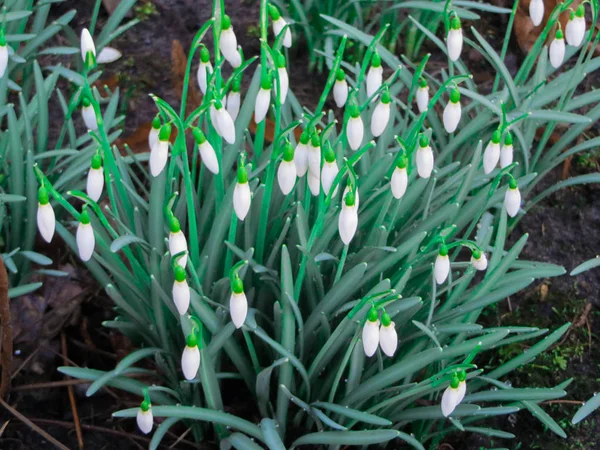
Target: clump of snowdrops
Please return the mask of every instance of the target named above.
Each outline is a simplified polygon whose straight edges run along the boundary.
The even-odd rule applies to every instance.
[[[528,410],[553,432],[565,437],[564,431],[538,404],[564,396],[570,380],[553,387],[511,385],[510,374],[558,341],[570,324],[551,331],[532,327],[485,327],[477,322],[484,309],[529,286],[536,279],[564,274],[563,267],[518,259],[529,236],[521,236],[511,248],[506,245],[509,231],[530,206],[564,185],[598,181],[598,174],[573,178],[528,199],[532,186],[566,156],[591,147],[598,138],[568,147],[600,112],[597,94],[572,95],[582,79],[599,65],[588,43],[599,39],[588,30],[579,46],[568,47],[564,57],[576,60],[572,68],[547,81],[556,68],[549,66],[545,39],[568,4],[559,5],[514,79],[502,63],[511,30],[499,55],[475,29],[466,30],[449,2],[445,8],[445,42],[431,33],[427,36],[450,58],[439,80],[426,72],[427,55],[417,64],[401,62],[379,44],[388,26],[372,37],[342,23],[340,48],[327,54],[330,71],[316,110],[302,109],[288,80],[294,64],[285,56],[294,39],[290,24],[275,5],[260,2],[261,53],[248,59],[238,44],[235,26],[216,0],[212,19],[201,28],[191,44],[179,112],[156,96],[157,115],[149,136],[149,156],[125,159],[106,137],[101,106],[87,79],[94,74],[94,39],[82,32],[83,82],[77,94],[96,149],[90,152],[87,190],[58,191],[39,169],[39,225],[42,232],[52,223],[53,202],[67,209],[77,222],[75,234],[61,233],[115,302],[116,319],[103,324],[124,334],[140,347],[108,371],[67,367],[60,371],[90,381],[88,396],[109,385],[140,396],[140,406],[114,413],[115,417],[135,417],[142,433],[154,432],[150,447],[155,449],[169,429],[179,423],[190,428],[198,441],[217,440],[226,448],[364,445],[392,442],[420,449],[434,445],[450,432],[472,432],[510,439],[513,434],[486,426],[486,418]],[[481,52],[498,74],[491,93],[479,92],[460,57],[465,44]],[[486,371],[476,365],[482,354],[516,342],[526,342],[527,351]],[[348,39],[366,47],[361,65],[343,61]],[[188,83],[197,82],[204,95],[202,103],[186,116]],[[556,145],[545,147],[557,122],[573,123]],[[238,403],[253,412],[242,418],[230,413]],[[202,41],[209,30],[214,35],[212,52]],[[266,117],[273,117],[273,136],[266,134]],[[586,116],[571,112],[594,103]],[[546,127],[541,139],[534,141],[536,128]],[[588,4],[595,24],[598,4]],[[248,90],[241,90],[243,76],[251,78]],[[256,121],[256,133],[248,133],[250,121]],[[329,98],[337,108],[324,111]],[[198,63],[195,81],[191,68]]]

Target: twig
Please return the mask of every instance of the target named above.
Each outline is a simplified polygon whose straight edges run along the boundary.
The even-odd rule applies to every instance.
[[[83,450],[84,445],[79,416],[76,404],[73,387],[71,384],[67,386],[70,404],[72,411],[73,417],[79,450]],[[63,330],[61,333],[61,348],[64,365],[68,365],[67,349],[66,336]]]
[[[22,414],[8,404],[0,397],[0,405],[2,406],[14,416],[28,426],[33,430],[39,434],[45,439],[61,450],[69,450],[68,448],[34,423]]]
[[[579,405],[583,405],[584,403],[583,401],[569,400],[552,400],[548,401],[542,402],[542,404],[548,404],[546,405],[555,404],[568,404]]]
[[[0,349],[0,366],[2,366],[2,371],[0,381],[0,398],[3,398],[9,387],[11,380],[10,374],[12,365],[13,346],[10,307],[8,295],[8,278],[4,262],[0,255],[0,319],[2,327],[1,331],[2,337]]]
[[[28,384],[21,385],[12,387],[10,392],[19,391],[52,388],[69,386],[85,384],[90,384],[90,380],[70,379],[66,379],[68,380],[63,380],[51,382],[47,382]]]

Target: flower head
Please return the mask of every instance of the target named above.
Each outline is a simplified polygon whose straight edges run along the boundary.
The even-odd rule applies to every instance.
[[[350,106],[350,117],[347,123],[346,128],[346,133],[349,145],[351,149],[355,151],[358,150],[362,143],[364,135],[364,127],[363,122],[361,118],[359,108],[355,105]]]
[[[94,67],[96,62],[96,50],[94,42],[92,37],[88,29],[84,28],[81,33],[80,42],[80,46],[82,59],[88,69]]]
[[[338,221],[338,228],[340,236],[344,244],[347,245],[351,242],[356,232],[358,224],[358,211],[355,207],[355,194],[351,191],[344,195],[344,197],[341,210]]]
[[[482,271],[486,270],[488,265],[488,261],[486,256],[485,253],[484,253],[479,250],[474,250],[472,253],[471,259],[471,263],[476,270]]]
[[[346,80],[344,71],[340,67],[336,74],[336,80],[334,84],[333,91],[333,96],[337,107],[340,108],[344,107],[348,98],[348,84]]]
[[[383,69],[381,63],[381,58],[378,52],[376,50],[373,54],[371,61],[371,65],[368,71],[366,83],[367,97],[372,97],[377,91],[381,87],[383,80]]]
[[[231,24],[231,20],[229,16],[225,14],[222,21],[222,27],[219,42],[219,47],[221,52],[225,58],[234,69],[241,65],[241,57],[238,50],[237,39],[235,33]]]
[[[393,172],[390,185],[393,196],[397,199],[401,199],[404,195],[406,191],[408,183],[408,176],[407,172],[408,160],[404,154],[400,158]]]
[[[337,175],[339,171],[336,160],[335,152],[333,150],[330,144],[327,142],[325,148],[325,152],[324,157],[325,161],[321,173],[321,182],[324,193],[328,195],[334,180]],[[335,195],[337,191],[337,187],[336,189],[332,195]]]
[[[189,286],[187,282],[185,269],[182,266],[178,265],[174,269],[174,276],[175,280],[172,289],[172,295],[174,303],[179,314],[184,315],[188,310],[190,303],[191,294]]]
[[[555,68],[559,68],[562,64],[564,60],[566,50],[564,36],[562,30],[558,29],[556,33],[555,38],[550,45],[549,53],[551,65]]]
[[[81,110],[82,118],[87,129],[92,130],[97,130],[98,128],[97,120],[95,111],[91,103],[90,99],[85,95],[82,100],[82,108]]]
[[[493,134],[491,140],[487,145],[483,157],[483,163],[484,173],[487,174],[491,173],[497,166],[500,158],[500,148],[501,134],[500,130],[496,130]]]
[[[55,230],[55,213],[49,201],[49,195],[47,189],[43,186],[41,186],[38,191],[38,199],[37,222],[38,229],[43,238],[46,242],[50,243],[53,237]]]
[[[153,427],[153,416],[151,404],[149,401],[145,400],[141,402],[139,410],[138,409],[136,420],[138,427],[142,433],[147,434],[151,432]]]
[[[234,210],[239,220],[243,221],[249,212],[251,201],[251,193],[248,181],[247,171],[244,165],[242,164],[238,166],[237,181],[233,194],[233,202]]]
[[[241,328],[243,325],[247,316],[248,308],[248,303],[243,287],[243,283],[239,276],[236,273],[231,281],[231,288],[232,292],[230,298],[229,305],[230,313],[232,321],[237,329]]]
[[[102,164],[102,158],[100,154],[96,153],[92,158],[90,169],[88,173],[86,187],[86,191],[88,195],[93,201],[97,202],[100,198],[102,194],[104,183],[104,172]]]
[[[210,54],[207,48],[202,44],[200,51],[200,62],[197,73],[197,81],[200,89],[203,95],[206,95],[208,84],[208,79],[214,70],[210,61]]]
[[[508,166],[513,163],[514,155],[513,139],[511,133],[507,132],[505,136],[504,142],[500,150],[500,167],[504,168]]]
[[[460,382],[457,375],[453,374],[450,384],[443,393],[441,405],[443,415],[447,417],[451,414],[462,400],[461,396],[461,392],[459,388]]]
[[[434,157],[433,152],[429,144],[429,140],[426,136],[422,134],[419,139],[419,147],[416,153],[416,163],[417,169],[419,176],[426,179],[430,177],[433,170],[434,162]]]
[[[162,126],[159,135],[159,139],[155,146],[151,148],[150,157],[150,172],[153,177],[157,177],[163,170],[168,160],[169,146],[169,141],[172,129],[171,125],[168,123]]]
[[[529,14],[532,21],[533,25],[537,27],[541,24],[544,14],[544,0],[531,0],[529,6]]]
[[[446,246],[442,245],[436,258],[434,266],[434,276],[437,284],[443,284],[446,280],[448,276],[450,269],[450,261],[448,255],[448,250]]]
[[[509,216],[514,217],[517,215],[520,208],[521,200],[521,195],[518,186],[517,181],[511,176],[509,181],[509,185],[507,190],[505,194],[504,205]]]
[[[202,131],[198,128],[193,128],[192,132],[202,161],[208,170],[215,175],[219,173],[219,163],[214,149]]]
[[[3,29],[0,29],[0,78],[2,78],[6,72],[8,64],[9,53],[5,35]]]
[[[288,195],[292,190],[296,182],[297,170],[294,161],[294,147],[287,141],[284,147],[282,160],[279,166],[277,174],[278,183],[281,190],[284,195]]]
[[[398,338],[397,333],[395,329],[395,325],[390,316],[387,312],[383,312],[381,320],[381,326],[379,330],[379,343],[383,352],[389,357],[393,357],[398,345]]]
[[[255,109],[254,120],[257,125],[264,120],[268,112],[270,104],[272,83],[270,77],[266,76],[261,82],[261,87],[258,92],[255,102]]]
[[[388,89],[386,88],[383,93],[380,101],[375,108],[372,115],[371,122],[371,132],[374,137],[378,137],[383,133],[387,126],[389,122],[391,111],[391,97]]]
[[[429,97],[429,88],[426,81],[422,77],[419,82],[419,86],[416,95],[416,99],[417,107],[420,113],[424,112],[428,109]]]
[[[460,123],[461,115],[460,94],[457,88],[454,88],[451,93],[450,100],[446,106],[443,113],[443,122],[446,132],[451,133],[456,131],[459,121]]]
[[[93,229],[91,223],[89,214],[85,206],[80,216],[80,222],[77,229],[76,236],[76,241],[80,258],[85,262],[91,259],[94,251],[95,243],[95,238]]]
[[[457,61],[459,58],[462,51],[463,43],[463,35],[460,20],[456,14],[451,20],[450,29],[447,36],[447,46],[448,56],[451,61]]]
[[[198,345],[198,339],[194,331],[186,338],[186,345],[182,354],[181,363],[182,371],[185,379],[189,381],[193,380],[196,376],[200,365],[200,353]]]
[[[305,175],[308,169],[308,160],[310,139],[310,135],[308,130],[304,130],[301,135],[298,143],[295,149],[294,154],[294,163],[296,167],[297,175],[299,178]]]
[[[380,335],[379,330],[379,325],[378,312],[376,308],[372,307],[369,311],[362,332],[362,337],[363,349],[367,357],[370,357],[374,355],[379,344]]]

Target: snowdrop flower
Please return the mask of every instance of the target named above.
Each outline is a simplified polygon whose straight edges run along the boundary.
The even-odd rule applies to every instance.
[[[473,266],[476,270],[483,271],[487,269],[488,261],[486,255],[482,252],[478,250],[474,250],[472,253],[472,256],[470,261]]]
[[[374,355],[378,347],[380,338],[378,314],[377,310],[374,307],[369,310],[366,321],[363,328],[362,333],[362,337],[363,349],[367,357],[370,357]]]
[[[270,79],[267,75],[267,77],[261,81],[261,87],[258,92],[255,102],[255,107],[254,120],[257,125],[264,120],[268,112],[270,104],[271,96],[271,92],[272,84]]]
[[[447,278],[450,270],[450,261],[448,255],[448,250],[446,246],[442,245],[440,249],[434,265],[434,276],[437,284],[443,284]]]
[[[172,289],[172,297],[177,310],[180,315],[184,315],[187,311],[189,307],[191,295],[189,286],[186,280],[186,274],[185,269],[181,266],[177,265],[174,270],[175,280]]]
[[[501,151],[500,146],[501,134],[500,130],[496,130],[493,134],[491,139],[487,146],[484,152],[483,159],[483,163],[484,173],[487,174],[491,173],[497,166],[500,158],[500,153]]]
[[[38,229],[43,238],[46,242],[50,243],[53,237],[55,230],[55,213],[49,201],[49,197],[47,189],[43,186],[38,189],[38,199],[37,222]]]
[[[172,215],[169,220],[170,233],[168,240],[169,251],[171,258],[180,253],[185,252],[187,253],[178,258],[175,263],[185,268],[187,263],[187,255],[188,247],[186,238],[181,229],[179,220]]]
[[[511,175],[509,182],[509,186],[506,192],[504,200],[504,205],[509,216],[514,217],[517,215],[520,208],[521,200],[521,195],[518,186],[517,182]]]
[[[248,177],[246,169],[243,163],[238,166],[237,181],[233,194],[233,204],[235,213],[239,220],[243,221],[249,212],[251,201],[251,193],[248,181]]]
[[[429,144],[429,139],[425,135],[421,135],[419,142],[419,147],[416,153],[416,163],[417,169],[419,176],[426,179],[430,177],[433,169],[434,163],[434,157],[433,152]]]
[[[381,324],[379,331],[379,343],[383,352],[389,357],[393,357],[398,345],[398,338],[397,333],[395,329],[395,324],[388,313],[384,312],[382,315]]]
[[[224,57],[232,67],[236,68],[241,65],[241,58],[238,50],[237,39],[232,26],[230,17],[225,14],[222,21],[222,27],[219,42],[219,48]]]
[[[167,162],[169,150],[169,141],[172,129],[171,125],[167,123],[161,127],[158,141],[152,149],[151,147],[150,156],[150,172],[153,177],[157,177],[163,170]]]
[[[288,195],[292,190],[296,182],[297,170],[294,161],[294,149],[288,140],[285,145],[283,152],[283,157],[278,169],[277,176],[279,187],[284,195]]]
[[[447,46],[448,56],[451,61],[457,61],[459,58],[462,51],[463,43],[463,35],[460,20],[458,16],[454,16],[451,21],[451,25],[448,34],[446,44],[447,42]]]
[[[214,115],[214,120],[213,124],[217,132],[227,143],[231,144],[235,143],[235,126],[231,116],[227,110],[219,100],[215,100],[211,109],[211,116]]]
[[[289,78],[288,73],[286,67],[286,63],[285,58],[282,53],[279,52],[277,56],[277,71],[279,79],[279,84],[281,88],[281,95],[280,104],[283,105],[286,100],[289,88]],[[277,85],[275,82],[275,91],[277,94]]]
[[[381,97],[380,101],[375,108],[372,115],[371,120],[371,132],[374,137],[379,137],[384,131],[388,124],[390,118],[391,110],[391,105],[390,107],[391,99],[390,94],[386,87]]]
[[[93,201],[98,202],[102,194],[104,183],[104,173],[102,163],[102,157],[97,152],[92,158],[91,165],[90,169],[88,173],[86,187],[86,191],[88,195]]]
[[[352,105],[350,108],[350,117],[347,123],[346,128],[346,132],[347,138],[350,148],[354,151],[358,150],[363,140],[364,134],[364,127],[363,122],[360,116],[360,111],[356,105]]]
[[[236,120],[240,110],[241,100],[241,92],[240,94],[241,85],[239,77],[236,77],[233,81],[231,86],[231,90],[228,94],[226,104],[226,108],[232,119],[234,121]]]
[[[442,397],[441,407],[443,415],[447,417],[454,411],[461,401],[461,392],[459,388],[460,384],[459,378],[455,375],[451,379],[450,385],[446,388]]]
[[[404,155],[399,158],[398,163],[393,172],[390,185],[393,196],[397,199],[401,199],[404,195],[406,191],[408,183],[408,177],[407,173],[408,159]]]
[[[210,61],[210,54],[207,48],[203,45],[200,50],[200,62],[197,73],[197,81],[200,89],[203,95],[206,95],[207,90],[208,80],[213,71],[213,67]]]
[[[161,126],[161,122],[159,117],[158,115],[153,119],[151,128],[149,133],[148,138],[149,149],[151,150],[158,141]]]
[[[335,103],[338,108],[342,108],[346,103],[348,96],[348,84],[345,79],[345,75],[344,71],[340,68],[336,74],[336,80],[333,89],[333,95]]]
[[[8,61],[9,55],[8,48],[5,36],[3,31],[0,31],[0,79],[4,76],[8,65]]]
[[[308,131],[304,130],[301,135],[298,143],[295,149],[294,156],[294,164],[295,164],[298,177],[301,177],[305,175],[308,169],[309,144],[310,140],[310,136]],[[320,154],[319,159],[320,161]]]
[[[359,207],[360,201],[360,199],[358,187],[354,190],[355,198],[355,203],[354,208],[355,208],[357,212]],[[349,179],[345,189],[343,193],[342,198],[345,198],[347,194],[353,190],[352,187],[352,183],[350,179]]]
[[[426,81],[422,77],[419,82],[419,88],[417,89],[416,98],[417,107],[420,113],[424,112],[428,109],[429,97],[429,88]]]
[[[231,282],[231,287],[232,291],[229,304],[231,319],[237,329],[241,328],[245,321],[248,310],[248,303],[244,292],[242,279],[236,274]]]
[[[338,224],[338,228],[340,236],[345,245],[349,245],[356,232],[358,224],[358,208],[355,207],[355,196],[353,192],[347,192],[342,203],[342,208],[339,217]]]
[[[315,176],[310,170],[308,173],[307,180],[309,188],[310,191],[312,196],[318,196],[320,192],[320,176],[318,175]]]
[[[549,53],[551,65],[555,68],[559,68],[562,64],[565,56],[565,42],[562,30],[558,29],[556,33],[555,38],[550,45]]]
[[[444,127],[447,133],[453,133],[457,128],[461,118],[460,94],[457,88],[456,88],[451,91],[450,100],[446,106],[443,113],[443,121]]]
[[[328,195],[334,180],[337,175],[339,171],[337,164],[336,159],[335,153],[329,143],[327,144],[324,157],[325,161],[321,173],[321,182],[324,193]],[[337,186],[332,195],[335,196],[337,192]]]
[[[90,260],[93,254],[95,245],[95,238],[89,215],[85,206],[80,216],[80,222],[77,229],[76,236],[76,241],[80,258],[85,262]]]
[[[512,135],[508,131],[505,137],[504,142],[500,150],[500,168],[504,168],[508,166],[513,163],[513,155],[514,151]]]
[[[87,68],[91,68],[95,66],[96,50],[94,42],[92,37],[88,29],[84,28],[81,33],[80,40],[80,46],[82,59],[85,64]]]
[[[200,365],[200,352],[198,346],[198,340],[194,331],[186,338],[186,346],[182,354],[181,363],[182,371],[185,379],[189,381],[193,380],[196,376]]]
[[[204,134],[201,130],[197,128],[193,128],[193,135],[196,142],[201,159],[204,164],[209,171],[215,175],[219,173],[219,163],[214,149]]]
[[[586,30],[585,13],[585,9],[584,4],[580,4],[575,12],[571,12],[569,21],[566,26],[565,35],[567,44],[578,48],[581,44],[585,35]]]
[[[533,25],[537,27],[541,24],[544,14],[544,4],[543,0],[531,0],[529,7],[529,14],[532,21]]]
[[[110,47],[104,47],[100,52],[97,57],[97,64],[108,64],[116,61],[122,57],[122,53],[118,50],[114,48]]]
[[[278,9],[272,5],[269,5],[269,14],[272,20],[273,33],[276,39],[285,27],[286,27],[287,23],[282,17]],[[292,35],[289,25],[286,29],[283,39],[283,46],[289,49],[292,45]]]
[[[82,118],[87,129],[90,130],[97,130],[98,128],[96,116],[94,109],[88,97],[84,97],[82,101],[82,108],[81,110]]]
[[[136,421],[138,427],[142,433],[146,434],[150,433],[153,427],[153,415],[150,401],[144,400],[141,404],[139,409],[137,413]]]
[[[311,140],[311,144],[308,148],[308,168],[309,174],[316,178],[320,181],[321,165],[321,147],[319,135],[316,132],[312,134]]]
[[[376,50],[372,56],[371,65],[367,74],[367,84],[366,88],[367,92],[367,98],[373,96],[377,90],[381,87],[383,78],[383,69],[381,63],[381,58]]]

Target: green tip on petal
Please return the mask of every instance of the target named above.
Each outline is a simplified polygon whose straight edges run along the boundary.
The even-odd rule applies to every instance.
[[[439,255],[442,256],[447,256],[448,254],[448,249],[446,245],[442,244],[440,247],[439,251]]]
[[[45,205],[49,203],[49,196],[48,191],[45,187],[41,186],[38,190],[38,201],[41,205]]]
[[[281,15],[278,9],[273,5],[269,4],[268,6],[269,14],[272,20],[274,21],[278,20],[281,16]]]
[[[585,8],[584,4],[581,4],[577,9],[575,15],[580,18],[583,18],[585,14]]]
[[[339,81],[344,81],[345,79],[345,72],[342,70],[344,69],[339,68],[336,73],[336,80]]]
[[[97,170],[101,168],[102,166],[102,157],[100,156],[101,155],[97,153],[92,157],[91,164],[91,168],[95,170]]]
[[[480,250],[476,249],[472,251],[472,256],[475,260],[479,260],[482,256],[482,254]]]
[[[360,112],[358,107],[355,105],[351,105],[349,110],[351,118],[357,118],[360,116]]]
[[[187,346],[190,347],[197,347],[198,343],[198,340],[194,332],[191,333],[191,334],[187,336],[186,343]]]
[[[406,169],[408,165],[408,158],[404,155],[400,157],[398,161],[397,166],[400,169]]]
[[[279,68],[285,68],[286,66],[286,60],[284,55],[280,52],[278,52],[277,57],[277,61],[276,61],[278,69]]]
[[[236,294],[240,294],[244,292],[243,285],[243,283],[239,276],[235,275],[235,276],[231,281],[231,290]]]
[[[507,132],[507,133],[504,140],[504,144],[507,146],[512,146],[513,144],[513,140],[512,136],[510,132]]]
[[[80,223],[86,225],[91,223],[89,212],[87,211],[87,207],[86,209],[85,206],[80,215]]]
[[[273,87],[272,86],[271,80],[269,76],[266,76],[265,78],[261,80],[261,89],[268,90],[269,90]]]
[[[82,100],[82,106],[86,108],[91,106],[91,102],[89,98],[86,96],[84,96]]]
[[[159,130],[161,127],[161,121],[159,116],[158,115],[153,119],[152,124],[152,128],[156,129],[154,130]]]
[[[564,37],[563,31],[560,29],[558,29],[556,33],[556,39],[563,39]]]
[[[313,133],[311,139],[311,145],[316,148],[320,147],[320,139],[318,134],[317,133]]]
[[[202,46],[200,50],[200,58],[201,62],[206,64],[207,63],[210,61],[210,53],[206,46]]]
[[[387,327],[391,325],[392,321],[391,317],[390,316],[387,312],[382,313],[382,317],[381,322],[384,327]]]
[[[171,215],[169,219],[169,226],[171,233],[177,233],[181,231],[180,223],[179,221],[175,216]]]
[[[290,142],[286,141],[283,152],[283,160],[287,162],[289,162],[293,161],[294,157],[294,149]]]
[[[238,183],[242,184],[247,183],[248,179],[248,176],[247,171],[244,165],[240,165],[238,168],[237,177]]]
[[[182,282],[186,280],[186,273],[185,269],[181,266],[177,265],[174,270],[174,276],[176,281],[178,282]]]
[[[419,146],[422,148],[429,146],[429,139],[423,134],[422,133],[419,139]]]
[[[381,98],[381,102],[385,104],[389,104],[391,101],[391,96],[389,90],[386,88],[383,93]]]
[[[459,16],[454,16],[452,20],[451,21],[451,28],[454,30],[459,30],[461,27],[461,23],[459,18],[457,17]]]
[[[140,409],[144,412],[147,412],[151,407],[151,403],[145,400],[143,401],[142,401],[140,405]]]
[[[372,307],[369,311],[367,315],[367,317],[368,321],[372,322],[376,322],[378,319],[378,312],[376,308]]]
[[[159,135],[159,140],[165,142],[163,141],[168,141],[170,137],[172,129],[171,125],[167,123],[161,127]]]
[[[496,130],[493,134],[491,139],[494,144],[499,144],[501,140],[501,134],[500,130]]]
[[[335,152],[329,143],[325,146],[324,158],[326,162],[331,163],[335,162],[336,160]]]
[[[194,127],[192,131],[195,140],[197,144],[197,145],[201,145],[205,143],[207,139],[203,132],[198,128]]]
[[[345,197],[345,202],[346,206],[351,207],[353,207],[355,204],[355,196],[353,192],[351,191],[347,193]]]
[[[518,184],[517,180],[513,177],[511,176],[509,180],[509,187],[512,191],[513,190],[518,188]]]
[[[457,389],[460,383],[460,382],[457,375],[455,374],[453,374],[450,383],[450,387],[453,389]]]
[[[466,372],[464,370],[460,370],[458,373],[458,378],[459,382],[464,382],[466,379]]]
[[[373,54],[371,62],[372,67],[376,67],[376,68],[381,66],[381,58],[378,52],[376,50]]]
[[[458,89],[456,88],[454,88],[451,92],[450,97],[450,101],[453,103],[459,103],[460,99],[460,93]]]
[[[428,85],[426,81],[422,76],[419,80],[419,86],[422,88],[426,88]]]
[[[229,29],[231,26],[231,19],[226,13],[223,17],[222,24],[222,29],[225,30]]]

